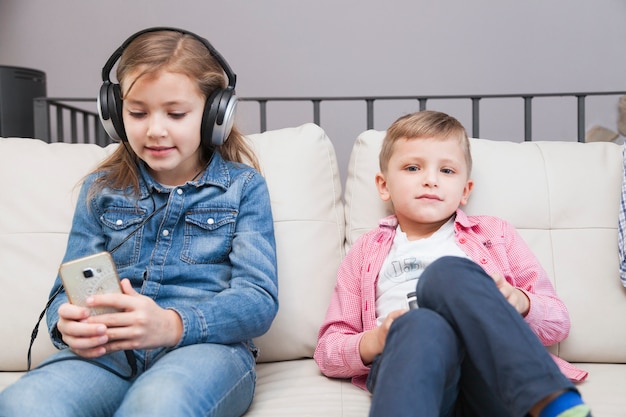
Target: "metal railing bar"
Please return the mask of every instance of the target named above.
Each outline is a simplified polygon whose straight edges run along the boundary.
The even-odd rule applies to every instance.
[[[459,100],[468,99],[472,100],[472,134],[475,138],[480,136],[480,105],[478,101],[482,99],[495,99],[522,98],[524,102],[524,141],[532,141],[532,98],[561,97],[576,97],[578,101],[578,123],[577,127],[578,135],[578,141],[584,142],[585,105],[583,96],[601,96],[622,95],[626,94],[624,91],[597,91],[599,92],[569,93],[552,93],[518,94],[512,93],[508,94],[460,95],[410,95],[378,96],[374,97],[360,96],[326,97],[328,96],[306,97],[248,97],[240,98],[241,101],[255,101],[263,104],[263,112],[261,126],[261,131],[265,131],[267,127],[267,101],[278,102],[310,101],[314,102],[314,122],[319,124],[320,103],[324,101],[366,101],[366,129],[374,129],[374,101],[418,100],[420,112],[427,109],[427,100]]]
[[[63,130],[64,132],[63,118],[62,107],[58,107],[54,110],[56,110],[56,122],[57,140],[60,141],[64,141]]]
[[[90,142],[91,140],[89,126],[89,122],[90,118],[88,113],[83,112],[82,116],[83,132],[83,137],[85,142]]]
[[[367,130],[373,129],[374,127],[374,99],[365,99],[366,103],[366,124]]]
[[[533,96],[524,96],[524,141],[532,141],[532,104]]]
[[[585,122],[586,118],[585,111],[585,101],[586,95],[580,94],[582,95],[577,95],[577,104],[578,118],[577,122],[578,142],[585,143]]]
[[[342,96],[328,97],[324,96],[308,97],[240,97],[238,101],[247,102],[256,102],[259,106],[260,126],[261,132],[266,131],[268,126],[268,102],[303,102],[310,101],[313,106],[313,122],[321,126],[322,102],[355,101],[366,102],[366,129],[374,129],[375,111],[375,101],[418,100],[420,111],[426,110],[428,100],[471,100],[472,106],[472,136],[480,137],[480,103],[487,99],[524,99],[524,141],[532,141],[532,103],[535,98],[558,97],[572,97],[577,99],[577,138],[579,142],[585,142],[585,123],[586,117],[585,98],[591,96],[609,96],[626,95],[626,91],[598,91],[592,92],[519,94],[500,94],[468,95],[464,94],[454,95],[400,95],[378,96]],[[96,98],[53,98],[43,97],[34,99],[35,127],[35,136],[52,140],[50,133],[50,109],[54,108],[56,112],[56,129],[58,141],[64,141],[64,130],[63,111],[70,111],[71,141],[77,142],[77,129],[76,114],[83,114],[83,123],[84,141],[91,142],[92,136],[88,133],[93,132],[95,143],[104,146],[111,141],[99,122],[99,116],[96,112],[85,110],[66,103],[70,102],[95,102]],[[94,119],[94,127],[90,129],[87,120]]]
[[[260,108],[259,107],[260,113],[260,131],[264,133],[267,129],[267,100],[260,100],[258,101]]]
[[[77,124],[77,112],[75,111],[70,111],[70,122],[71,130],[72,142],[75,143],[78,141],[77,132],[78,131]]]
[[[321,125],[321,121],[320,106],[321,100],[312,100],[313,104],[313,117],[314,123],[318,125],[318,126]]]
[[[479,119],[480,115],[480,103],[481,97],[471,97],[472,105],[472,135],[475,139],[480,137],[480,123]]]

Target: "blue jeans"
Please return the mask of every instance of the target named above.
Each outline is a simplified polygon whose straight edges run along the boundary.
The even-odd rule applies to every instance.
[[[457,257],[443,257],[431,264],[420,277],[416,291],[419,308],[406,313],[392,323],[383,352],[373,363],[367,383],[372,394],[371,416],[470,417],[498,416],[522,417],[543,397],[560,390],[575,390],[574,386],[561,372],[540,341],[520,315],[499,292],[492,278],[487,275],[481,267],[469,260]]]
[[[91,363],[80,360],[69,360],[38,367],[27,374],[0,394],[0,416],[47,416],[54,417],[83,416],[87,417],[104,416],[241,416],[248,408],[252,401],[256,379],[254,357],[244,345],[195,344],[169,351],[136,351],[139,373],[135,380],[129,381]],[[125,375],[130,372],[126,358],[122,351],[100,358],[99,362]],[[67,349],[52,356],[48,361],[74,354]]]

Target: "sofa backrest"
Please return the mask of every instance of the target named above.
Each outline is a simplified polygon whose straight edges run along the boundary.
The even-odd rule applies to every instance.
[[[342,191],[335,152],[331,142],[322,129],[312,123],[295,128],[282,129],[249,136],[260,162],[262,172],[267,180],[273,213],[277,246],[279,293],[279,312],[269,331],[254,342],[260,349],[259,361],[264,362],[295,359],[312,356],[317,340],[317,334],[332,294],[337,269],[343,256],[344,226],[343,204],[341,198]]]
[[[538,142],[519,143],[471,139],[474,190],[465,209],[468,214],[485,214],[499,216],[515,225],[550,276],[557,292],[569,309],[572,325],[569,338],[550,350],[567,360],[578,362],[626,362],[626,326],[620,325],[619,319],[626,316],[626,290],[621,286],[618,272],[617,223],[621,185],[623,175],[621,147],[612,143]],[[378,170],[378,155],[385,132],[371,130],[363,133],[356,140],[350,160],[345,189],[346,241],[347,249],[365,231],[375,227],[379,219],[390,213],[392,208],[380,201],[374,182],[374,176]]]
[[[18,371],[26,369],[26,354],[32,330],[40,313],[44,307],[64,253],[80,182],[83,176],[114,150],[114,146],[103,148],[95,145],[58,143],[50,144],[35,139],[1,138],[0,143],[0,189],[4,190],[0,202],[0,282],[2,286],[0,293],[0,314],[3,332],[0,350],[0,371]],[[40,326],[33,350],[33,366],[55,350],[49,339],[44,321]]]
[[[332,293],[336,271],[343,255],[344,233],[344,219],[341,184],[334,148],[323,130],[314,124],[299,126],[249,136],[268,184],[276,232],[279,284],[279,312],[269,332],[255,341],[261,352],[260,361],[273,361],[312,357],[319,329]],[[0,141],[0,186],[4,191],[1,201],[0,232],[0,315],[3,319],[3,340],[0,344],[0,371],[20,371],[26,369],[26,352],[35,323],[46,302],[64,252],[81,178],[115,149],[116,145],[103,148],[95,145],[62,143],[48,144],[39,140],[17,138]],[[40,326],[33,353],[33,366],[55,350],[48,338],[45,320]]]

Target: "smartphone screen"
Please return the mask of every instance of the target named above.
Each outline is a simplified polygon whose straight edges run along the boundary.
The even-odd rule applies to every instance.
[[[90,296],[98,294],[113,293],[122,293],[121,289],[119,277],[116,270],[115,264],[109,252],[101,252],[96,254],[70,261],[62,264],[59,269],[59,273],[70,303],[81,306],[86,306],[86,299]],[[89,309],[92,315],[115,312],[119,310],[111,307],[97,307]]]

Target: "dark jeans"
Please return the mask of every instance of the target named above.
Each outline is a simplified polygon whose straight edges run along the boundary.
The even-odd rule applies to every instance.
[[[560,371],[540,341],[520,315],[499,292],[493,280],[480,266],[469,260],[458,257],[443,257],[431,264],[420,277],[416,290],[419,308],[408,312],[395,320],[391,326],[383,353],[374,360],[367,382],[368,388],[373,393],[370,416],[470,417],[524,417],[535,403],[551,393],[565,389],[575,390],[574,386]]]

